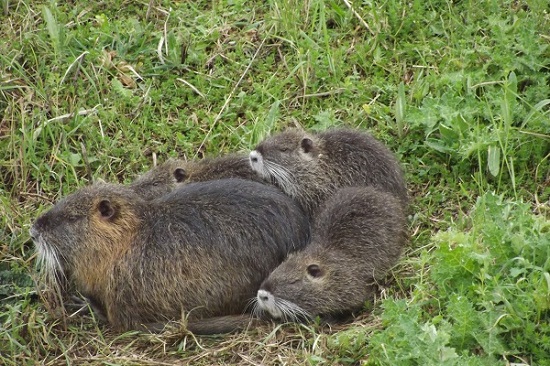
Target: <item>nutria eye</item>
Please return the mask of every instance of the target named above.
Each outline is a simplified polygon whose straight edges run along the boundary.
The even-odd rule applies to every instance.
[[[323,274],[322,270],[321,269],[318,265],[314,264],[307,266],[307,271],[309,275],[315,278],[321,277]]]
[[[279,150],[281,152],[287,152],[289,149],[290,148],[284,147],[280,147]]]

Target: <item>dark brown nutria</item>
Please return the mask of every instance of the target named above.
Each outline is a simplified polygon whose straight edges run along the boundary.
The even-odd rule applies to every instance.
[[[176,159],[170,159],[145,173],[139,177],[129,185],[133,190],[147,200],[153,199],[161,196],[171,191],[180,184],[197,182],[201,182],[229,178],[240,178],[254,181],[267,183],[252,170],[247,155],[231,154],[218,157],[187,161]]]
[[[294,201],[274,187],[240,179],[225,179],[185,185],[155,200],[146,201],[127,186],[102,183],[83,188],[65,198],[36,220],[30,231],[44,270],[57,288],[67,288],[63,282],[68,283],[93,303],[104,315],[116,330],[149,328],[156,329],[168,320],[181,318],[182,313],[188,313],[190,328],[200,332],[199,319],[228,315],[242,314],[264,278],[292,252],[305,246],[309,238],[309,224],[304,213]]]
[[[395,156],[388,148],[368,134],[360,131],[345,129],[333,129],[318,133],[312,133],[296,130],[291,130],[269,137],[258,145],[249,155],[251,167],[263,178],[272,182],[298,201],[310,216],[314,216],[318,206],[338,188],[350,186],[372,186],[392,194],[400,199],[405,207],[407,203],[407,191],[403,173]]]
[[[289,255],[287,259],[273,271],[262,284],[257,294],[255,309],[256,313],[265,311],[273,317],[289,321],[307,320],[319,316],[329,319],[340,317],[361,309],[367,300],[371,299],[375,292],[375,282],[385,276],[387,271],[396,263],[407,238],[405,216],[401,202],[391,194],[377,190],[372,187],[351,187],[340,189],[323,204],[313,226],[311,243],[301,251]]]

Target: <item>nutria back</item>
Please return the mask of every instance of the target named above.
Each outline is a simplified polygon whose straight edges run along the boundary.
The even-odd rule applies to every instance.
[[[139,328],[143,324],[164,322],[170,319],[179,319],[184,311],[192,319],[197,319],[242,313],[264,279],[289,253],[304,247],[309,238],[309,224],[301,209],[289,198],[276,188],[240,179],[225,179],[185,185],[157,199],[146,201],[129,187],[110,184],[97,184],[83,188],[62,200],[35,221],[31,229],[31,235],[36,244],[39,257],[44,258],[44,271],[61,275],[49,276],[57,281],[67,281],[104,311],[109,322],[116,328],[122,330]]]
[[[258,145],[250,154],[251,167],[263,178],[272,182],[298,201],[309,214],[313,217],[320,204],[339,188],[354,186],[371,186],[394,195],[402,202],[403,206],[407,206],[407,191],[403,173],[395,156],[388,148],[367,133],[348,129],[333,129],[318,133],[312,133],[296,130],[291,130],[269,137]]]
[[[239,178],[259,182],[267,183],[253,171],[249,163],[248,155],[240,154],[230,154],[225,156],[205,158],[200,160],[194,160],[188,161],[177,159],[170,159],[163,163],[153,168],[136,179],[129,185],[133,190],[145,199],[150,200],[161,196],[170,192],[178,186],[183,184],[230,178]]]
[[[322,205],[319,216],[315,219],[311,243],[303,250],[292,254],[278,267],[269,276],[262,284],[257,295],[257,309],[267,312],[274,317],[289,320],[311,319],[316,316],[335,317],[361,309],[366,300],[372,299],[376,280],[382,279],[390,268],[396,264],[406,240],[405,216],[401,202],[391,194],[369,187],[352,187],[340,189]]]

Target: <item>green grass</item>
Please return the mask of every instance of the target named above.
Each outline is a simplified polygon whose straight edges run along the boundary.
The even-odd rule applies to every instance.
[[[155,365],[183,362],[194,364],[435,365],[550,364],[550,225],[550,8],[546,0],[510,1],[357,1],[285,0],[255,1],[233,0],[179,2],[157,1],[64,2],[1,0],[0,46],[0,364],[146,364]],[[265,326],[239,334],[201,339],[177,332],[159,335],[115,334],[84,316],[73,316],[64,324],[46,311],[34,287],[34,248],[27,231],[33,220],[59,198],[96,179],[125,183],[157,162],[176,156],[198,157],[250,149],[267,134],[297,125],[316,130],[342,125],[369,130],[397,153],[406,169],[413,201],[410,212],[411,245],[375,304],[352,324],[329,329],[313,325]]]

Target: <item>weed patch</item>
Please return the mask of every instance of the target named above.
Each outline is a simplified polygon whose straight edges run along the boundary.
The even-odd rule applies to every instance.
[[[550,295],[550,252],[550,227],[547,218],[532,214],[530,205],[520,202],[503,200],[501,196],[489,193],[479,197],[472,211],[460,226],[436,234],[433,239],[435,248],[430,257],[430,287],[413,290],[412,300],[386,301],[381,305],[384,309],[382,321],[386,328],[370,337],[373,364],[464,364],[494,363],[498,360],[507,360],[512,363],[523,362],[535,364],[546,364],[548,354]]]

